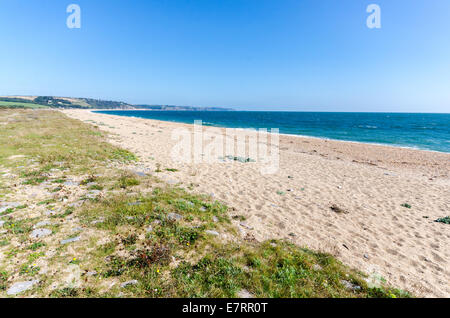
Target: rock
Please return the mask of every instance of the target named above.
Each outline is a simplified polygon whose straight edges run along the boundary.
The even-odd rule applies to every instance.
[[[5,223],[5,221],[0,221],[0,227],[4,227],[3,226]]]
[[[93,270],[95,271],[88,271],[85,275],[89,277],[96,276],[98,274],[97,271]]]
[[[7,291],[7,295],[15,295],[23,292],[32,288],[35,284],[39,283],[39,281],[37,280],[31,280],[33,281],[20,282],[13,284]]]
[[[101,223],[105,222],[104,221],[104,218],[100,218],[91,222],[90,223],[91,225],[95,225]]]
[[[317,271],[323,270],[322,269],[322,267],[318,264],[314,264],[313,269]]]
[[[140,171],[134,171],[132,172],[138,176],[143,177],[147,176],[148,175],[144,172]]]
[[[57,211],[53,210],[48,210],[44,211],[44,214],[47,216],[52,216],[57,215]]]
[[[168,219],[171,220],[177,221],[183,219],[183,216],[179,215],[181,214],[173,213],[169,213],[167,216]]]
[[[219,233],[216,231],[210,230],[206,230],[205,233],[211,235],[215,236],[219,236]]]
[[[44,237],[49,235],[52,234],[52,231],[48,229],[36,229],[32,231],[30,235],[31,238],[36,239]]]
[[[292,237],[296,237],[297,235],[294,233],[289,233],[288,235]]]
[[[204,212],[208,210],[206,208],[202,206],[200,209],[200,211]]]
[[[143,203],[139,201],[135,201],[137,202],[131,202],[126,204],[129,206],[135,206],[140,205]]]
[[[34,225],[34,229],[37,229],[48,225],[52,225],[53,224],[49,221],[42,221],[40,222],[39,222]]]
[[[92,190],[90,191],[86,194],[86,196],[87,198],[94,199],[102,192],[99,190]]]
[[[219,222],[219,219],[215,216],[212,217],[213,222]]]
[[[363,258],[369,259],[369,255],[367,254],[362,255],[365,257]]]
[[[91,187],[92,186],[97,185],[97,182],[90,182],[86,184],[87,187]]]
[[[60,244],[63,245],[74,242],[79,241],[81,237],[80,236],[76,236],[78,237],[75,237],[67,239],[61,241]]]
[[[154,220],[152,223],[152,224],[157,225],[161,224],[161,221],[159,220]]]
[[[237,294],[237,297],[240,298],[254,298],[254,295],[250,293],[250,292],[245,289],[240,290]]]
[[[133,280],[125,282],[120,285],[122,287],[120,288],[125,288],[131,285],[135,285],[139,282],[136,280]]]
[[[245,228],[251,230],[254,228],[252,227],[247,224],[243,222],[240,222],[240,225]]]
[[[13,209],[21,205],[19,202],[4,202],[6,203],[2,203],[0,209],[0,213],[2,213],[8,210],[9,209]]]
[[[345,280],[341,280],[341,285],[342,283],[345,287],[346,288],[353,291],[357,291],[361,289],[361,287],[350,282]]]
[[[73,186],[78,186],[79,184],[80,183],[73,181],[69,180],[63,183],[64,186],[70,186],[68,187]]]

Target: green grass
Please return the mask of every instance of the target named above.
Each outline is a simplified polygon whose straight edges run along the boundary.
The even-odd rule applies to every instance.
[[[29,108],[34,109],[40,109],[47,108],[49,107],[37,104],[31,103],[16,102],[12,102],[0,101],[0,109],[5,108],[20,108],[25,109]]]
[[[26,164],[31,158],[36,160],[36,167],[26,172],[24,184],[38,184],[48,180],[45,173],[52,169],[70,169],[72,173],[86,173],[95,165],[104,165],[107,161],[130,162],[137,160],[135,155],[128,151],[114,146],[107,142],[98,129],[79,121],[68,118],[58,111],[50,111],[44,110],[32,112],[24,110],[0,110],[0,120],[13,113],[20,114],[13,117],[11,121],[0,130],[0,142],[2,146],[0,150],[0,163],[8,168]],[[8,160],[9,157],[18,154],[25,157],[17,160]]]

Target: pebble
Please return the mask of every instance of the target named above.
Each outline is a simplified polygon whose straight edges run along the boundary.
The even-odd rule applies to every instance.
[[[136,280],[133,280],[125,282],[120,285],[122,289],[123,288],[127,288],[126,287],[131,285],[135,285],[139,282]]]
[[[3,226],[5,223],[5,221],[0,221],[0,227],[4,227]]]
[[[241,226],[250,230],[254,229],[252,228],[254,227],[252,227],[247,224],[243,222],[240,222],[240,224]]]
[[[205,233],[211,235],[215,236],[219,236],[219,233],[216,231],[210,230],[206,230]]]
[[[212,217],[213,222],[219,222],[219,219],[215,216]]]
[[[86,274],[86,276],[92,277],[90,276],[96,276],[98,274],[97,271],[88,271]]]
[[[126,205],[131,206],[135,206],[140,205],[143,203],[139,201],[135,201],[137,202],[131,202]]]
[[[78,182],[70,181],[71,180],[64,182],[63,185],[66,186],[77,186],[79,185]]]
[[[237,297],[240,298],[254,298],[254,295],[249,292],[248,290],[244,289],[240,290],[237,294]]]
[[[8,295],[15,295],[23,292],[32,288],[35,284],[39,283],[39,281],[37,280],[31,280],[33,281],[19,282],[14,284],[8,289],[7,294]]]
[[[153,227],[151,225],[146,228],[146,233],[149,233],[153,231]]]
[[[361,289],[361,287],[350,282],[345,280],[341,280],[341,282],[345,287],[345,288],[349,289],[353,291],[356,291]]]
[[[61,241],[60,244],[64,245],[70,243],[75,242],[80,240],[80,236],[77,236],[77,237],[66,239]]]
[[[362,255],[365,257],[363,258],[369,259],[369,255],[367,254]]]
[[[145,172],[139,171],[133,171],[137,176],[144,177],[147,175]]]
[[[49,235],[53,232],[51,230],[47,229],[36,229],[31,232],[30,237],[36,239],[44,237]]]
[[[105,222],[104,221],[104,218],[100,218],[100,219],[95,220],[90,223],[91,225],[95,225],[101,223]]]
[[[39,222],[34,225],[34,229],[36,229],[49,225],[53,224],[52,223],[48,221],[42,221],[40,222]]]
[[[172,220],[177,221],[182,219],[183,218],[180,214],[174,213],[169,213],[167,217],[168,217],[169,220]]]

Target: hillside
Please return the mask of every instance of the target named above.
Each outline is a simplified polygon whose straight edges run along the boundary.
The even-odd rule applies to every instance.
[[[214,107],[198,107],[184,106],[162,105],[135,105],[118,101],[110,101],[97,99],[87,98],[58,97],[50,96],[0,96],[0,108],[41,108],[45,107],[54,108],[60,108],[101,109],[137,109],[160,110],[172,110],[211,111],[230,111],[233,109]]]

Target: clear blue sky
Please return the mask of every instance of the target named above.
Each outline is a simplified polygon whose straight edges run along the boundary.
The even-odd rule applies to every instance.
[[[226,106],[248,110],[384,111],[429,112],[450,112],[450,0],[158,0],[66,0],[0,0],[0,95],[48,95],[101,98],[136,103],[212,106]],[[382,12],[382,29],[376,30],[366,28],[366,6],[372,3],[380,4]],[[66,28],[66,7],[71,3],[79,4],[82,11],[82,28],[78,30]]]

